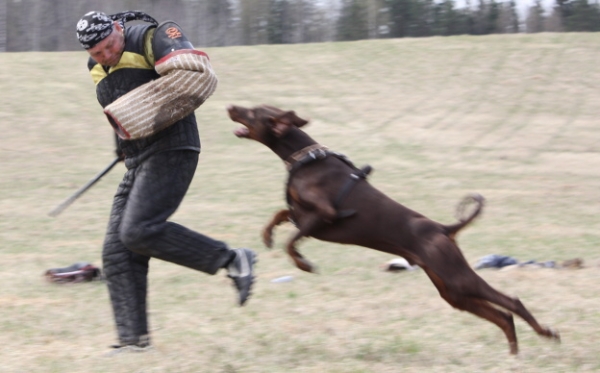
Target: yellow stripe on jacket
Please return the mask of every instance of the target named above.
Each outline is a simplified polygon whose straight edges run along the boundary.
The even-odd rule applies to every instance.
[[[96,85],[109,74],[123,68],[146,69],[154,69],[154,56],[152,48],[152,41],[155,29],[151,29],[146,35],[145,46],[144,46],[146,56],[141,55],[133,52],[124,52],[116,66],[110,67],[107,73],[100,64],[96,64],[90,71],[94,84]]]

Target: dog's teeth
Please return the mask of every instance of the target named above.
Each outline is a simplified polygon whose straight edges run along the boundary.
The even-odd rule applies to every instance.
[[[234,129],[234,134],[239,137],[247,137],[249,133],[248,129],[246,128],[239,128],[235,130]]]

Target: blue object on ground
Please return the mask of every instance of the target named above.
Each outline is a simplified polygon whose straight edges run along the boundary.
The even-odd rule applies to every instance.
[[[499,255],[495,254],[491,254],[480,258],[475,267],[475,269],[490,268],[500,268],[512,265],[518,264],[518,261],[512,257]]]

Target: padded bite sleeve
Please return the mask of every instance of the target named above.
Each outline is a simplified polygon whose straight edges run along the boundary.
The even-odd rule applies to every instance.
[[[173,22],[167,22],[158,26],[154,34],[153,46],[154,56],[156,60],[155,69],[161,77],[137,88],[124,95],[106,107],[104,112],[119,137],[129,140],[146,137],[161,131],[187,116],[200,106],[215,91],[217,84],[217,77],[213,70],[208,57],[205,53],[194,49],[192,45],[181,32],[180,28]]]

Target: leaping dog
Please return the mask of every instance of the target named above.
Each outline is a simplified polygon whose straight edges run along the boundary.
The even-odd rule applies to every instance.
[[[286,250],[298,268],[313,273],[313,265],[297,251],[295,244],[301,237],[313,237],[325,241],[362,246],[403,257],[412,265],[418,265],[424,270],[438,290],[442,298],[457,309],[470,312],[497,325],[506,334],[511,354],[518,354],[518,345],[512,313],[521,317],[541,336],[560,341],[558,332],[540,325],[519,299],[510,297],[494,289],[473,270],[466,260],[456,242],[456,234],[479,215],[484,205],[484,198],[477,194],[469,196],[463,202],[475,201],[476,207],[470,214],[454,224],[446,225],[433,221],[393,200],[374,187],[366,179],[371,167],[359,169],[343,156],[320,145],[300,128],[309,122],[297,116],[294,111],[287,111],[266,105],[249,108],[231,105],[227,108],[230,118],[244,126],[234,131],[237,137],[255,140],[267,146],[285,162],[289,172],[286,190],[288,208],[277,212],[263,231],[263,241],[268,248],[272,247],[274,226],[290,221],[298,228],[286,244]]]

